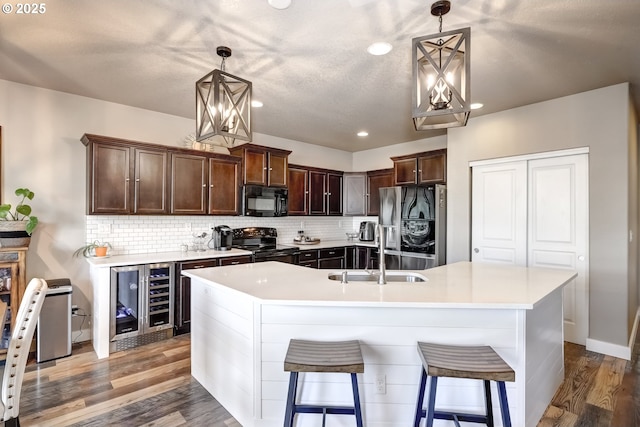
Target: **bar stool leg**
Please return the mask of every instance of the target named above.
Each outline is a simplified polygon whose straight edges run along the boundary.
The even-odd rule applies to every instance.
[[[420,384],[418,398],[416,406],[416,411],[414,421],[414,427],[419,427],[421,419],[426,416],[425,412],[423,409],[424,397],[426,385],[427,378],[427,374],[423,367]]]
[[[353,392],[354,402],[354,412],[356,419],[357,427],[363,427],[363,423],[361,409],[359,394],[357,378],[357,373],[351,373],[351,379]]]
[[[435,407],[436,389],[438,377],[434,376],[431,376],[429,391],[428,405],[426,415],[426,427],[433,427]]]
[[[503,427],[511,427],[510,415],[505,385],[504,381],[497,381],[498,393],[500,398],[500,402],[502,417]]]
[[[484,389],[485,395],[485,402],[487,422],[486,423],[488,427],[494,427],[494,423],[493,412],[491,392],[490,384],[490,380],[483,380]]]
[[[298,372],[293,371],[295,372],[291,372],[288,391],[286,408],[285,412],[284,427],[293,427],[294,414],[294,410],[296,394],[298,377]]]

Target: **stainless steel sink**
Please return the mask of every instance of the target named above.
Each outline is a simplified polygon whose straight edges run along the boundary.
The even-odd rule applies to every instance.
[[[353,282],[360,282],[364,281],[369,282],[377,282],[380,274],[376,271],[372,272],[361,270],[357,270],[355,271],[342,271],[329,273],[328,278],[331,280],[336,280],[344,283]],[[423,282],[428,281],[428,278],[418,273],[399,271],[387,271],[385,276],[387,282]]]

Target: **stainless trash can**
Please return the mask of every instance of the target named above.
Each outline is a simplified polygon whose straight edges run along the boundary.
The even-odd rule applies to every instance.
[[[37,346],[36,357],[38,363],[71,355],[72,350],[71,341],[71,321],[72,307],[71,303],[72,289],[69,279],[58,279],[46,280],[49,287],[38,319],[37,332]]]

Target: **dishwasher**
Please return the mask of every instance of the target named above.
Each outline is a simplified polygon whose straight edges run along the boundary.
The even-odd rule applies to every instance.
[[[47,280],[48,288],[47,292],[38,320],[36,336],[37,336],[37,346],[36,357],[38,363],[64,357],[71,355],[72,350],[71,335],[71,305],[72,287],[69,279],[57,279]]]

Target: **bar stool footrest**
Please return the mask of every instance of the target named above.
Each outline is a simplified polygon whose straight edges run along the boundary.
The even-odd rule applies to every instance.
[[[354,407],[342,406],[331,406],[296,404],[293,410],[297,413],[309,413],[320,414],[324,413],[329,414],[355,415],[355,411]]]
[[[456,419],[461,422],[465,422],[480,423],[487,424],[488,417],[486,415],[454,412],[447,411],[435,410],[433,414],[434,414],[434,419],[452,420],[455,421]],[[426,410],[425,412],[425,418],[426,416]]]

